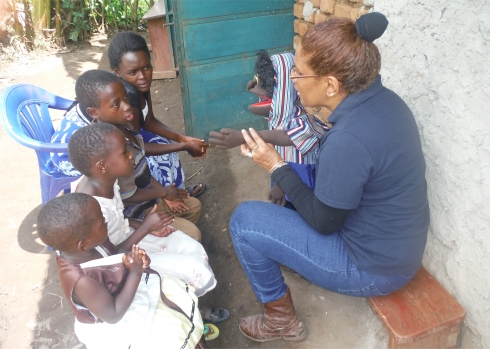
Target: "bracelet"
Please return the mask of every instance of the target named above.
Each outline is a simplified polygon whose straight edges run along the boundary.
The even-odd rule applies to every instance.
[[[275,164],[269,171],[270,175],[271,174],[277,169],[285,165],[287,165],[287,163],[283,160],[281,160]]]

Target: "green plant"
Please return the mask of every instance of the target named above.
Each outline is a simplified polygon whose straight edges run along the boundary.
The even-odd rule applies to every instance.
[[[64,31],[68,31],[68,38],[74,41],[83,40],[85,36],[85,32],[90,31],[91,29],[85,18],[85,13],[90,9],[84,6],[84,1],[76,2],[72,0],[63,0],[61,4],[62,11],[65,13],[61,20]]]

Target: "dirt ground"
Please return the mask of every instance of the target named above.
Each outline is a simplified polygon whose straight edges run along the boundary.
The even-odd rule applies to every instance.
[[[245,200],[266,200],[269,179],[267,173],[242,156],[237,149],[225,151],[210,148],[206,160],[195,160],[186,154],[180,153],[187,177],[202,169],[188,184],[207,183],[208,189],[202,197],[203,215],[198,225],[203,233],[203,244],[207,251],[218,281],[216,289],[203,297],[201,301],[206,304],[228,308],[232,314],[230,320],[220,326],[220,336],[207,344],[212,348],[387,348],[387,333],[364,299],[343,296],[321,289],[296,275],[285,272],[285,278],[291,289],[296,308],[308,331],[307,339],[299,343],[276,341],[261,344],[250,341],[243,337],[238,329],[240,317],[260,312],[260,307],[236,257],[229,233],[229,219],[236,206]],[[35,152],[14,142],[0,124],[0,140],[3,146],[3,163],[0,169],[0,222],[1,226],[0,243],[2,250],[0,258],[0,348],[54,348],[85,348],[75,337],[73,330],[74,317],[62,293],[58,278],[53,254],[45,249],[36,232],[36,218],[41,206],[38,169]],[[108,41],[101,38],[91,44],[71,48],[71,52],[61,54],[45,53],[27,57],[19,56],[12,62],[0,61],[0,91],[10,84],[31,83],[67,98],[74,98],[74,81],[85,69],[108,69],[106,50]],[[179,78],[170,80],[155,80],[152,87],[155,115],[167,124],[184,132],[180,84]],[[57,112],[52,118],[59,120],[62,116]]]

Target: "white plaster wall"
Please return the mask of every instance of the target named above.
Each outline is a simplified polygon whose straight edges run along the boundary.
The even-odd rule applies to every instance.
[[[385,14],[390,22],[386,33],[376,41],[382,55],[382,75],[384,84],[399,94],[408,104],[414,113],[420,130],[427,166],[427,175],[431,213],[431,222],[424,264],[432,273],[460,302],[467,312],[463,334],[462,348],[490,348],[490,5],[488,0],[433,0],[429,1],[413,0],[369,0],[374,6],[374,10]]]

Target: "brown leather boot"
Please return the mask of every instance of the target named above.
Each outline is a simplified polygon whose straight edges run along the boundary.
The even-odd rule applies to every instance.
[[[239,327],[242,334],[253,341],[262,342],[278,339],[283,339],[287,341],[300,341],[306,337],[306,330],[296,314],[291,297],[290,289],[288,288],[285,295],[279,299],[275,301],[263,304],[264,314],[249,316],[242,319]]]

